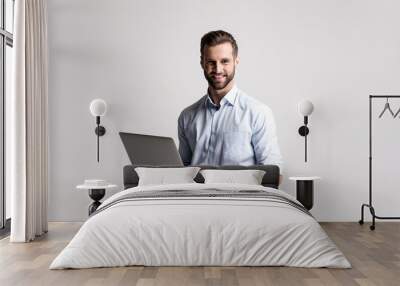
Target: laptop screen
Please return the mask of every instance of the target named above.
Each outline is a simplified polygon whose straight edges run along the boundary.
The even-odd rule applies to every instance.
[[[132,165],[168,166],[174,165],[177,166],[183,166],[178,150],[173,139],[169,137],[156,136],[140,134],[120,132],[119,134]]]

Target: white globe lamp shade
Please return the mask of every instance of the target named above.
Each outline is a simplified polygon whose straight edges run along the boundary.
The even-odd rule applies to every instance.
[[[105,101],[101,99],[95,99],[91,101],[90,106],[90,111],[93,116],[104,116],[107,110],[107,105]]]
[[[307,100],[302,100],[298,105],[298,110],[301,115],[305,116],[309,116],[313,111],[314,107],[311,101]]]

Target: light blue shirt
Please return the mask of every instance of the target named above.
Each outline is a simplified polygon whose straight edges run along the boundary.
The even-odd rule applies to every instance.
[[[276,133],[276,128],[273,114],[269,107],[244,93],[235,86],[220,100],[220,107],[214,104],[208,94],[204,96],[199,100],[183,110],[180,115],[178,121],[179,152],[184,165],[262,165],[271,164],[278,165],[282,171],[282,159]]]

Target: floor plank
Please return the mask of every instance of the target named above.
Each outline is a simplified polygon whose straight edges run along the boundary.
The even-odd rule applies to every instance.
[[[331,238],[344,253],[352,264],[353,269],[316,269],[281,267],[145,267],[141,266],[91,269],[79,270],[63,270],[51,271],[47,268],[57,254],[64,248],[81,226],[81,223],[49,223],[49,233],[31,243],[10,243],[8,238],[0,240],[0,285],[4,286],[35,285],[82,285],[87,286],[100,285],[173,286],[187,285],[200,286],[211,286],[222,285],[233,286],[300,285],[309,286],[330,285],[381,286],[400,285],[400,222],[379,222],[375,231],[370,231],[367,225],[360,226],[356,223],[320,223]]]

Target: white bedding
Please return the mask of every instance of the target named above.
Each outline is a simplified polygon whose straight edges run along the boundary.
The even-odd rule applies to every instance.
[[[349,268],[350,264],[313,217],[288,204],[254,198],[215,198],[211,197],[159,198],[125,201],[109,205],[113,201],[134,192],[173,190],[190,190],[201,191],[205,189],[216,189],[220,191],[259,190],[273,192],[295,201],[293,197],[279,190],[260,186],[232,184],[193,184],[167,185],[135,187],[116,194],[105,201],[100,207],[104,209],[88,219],[72,240],[50,265],[50,269],[103,267],[135,265],[156,266],[192,266],[196,265],[241,266],[283,266]]]

